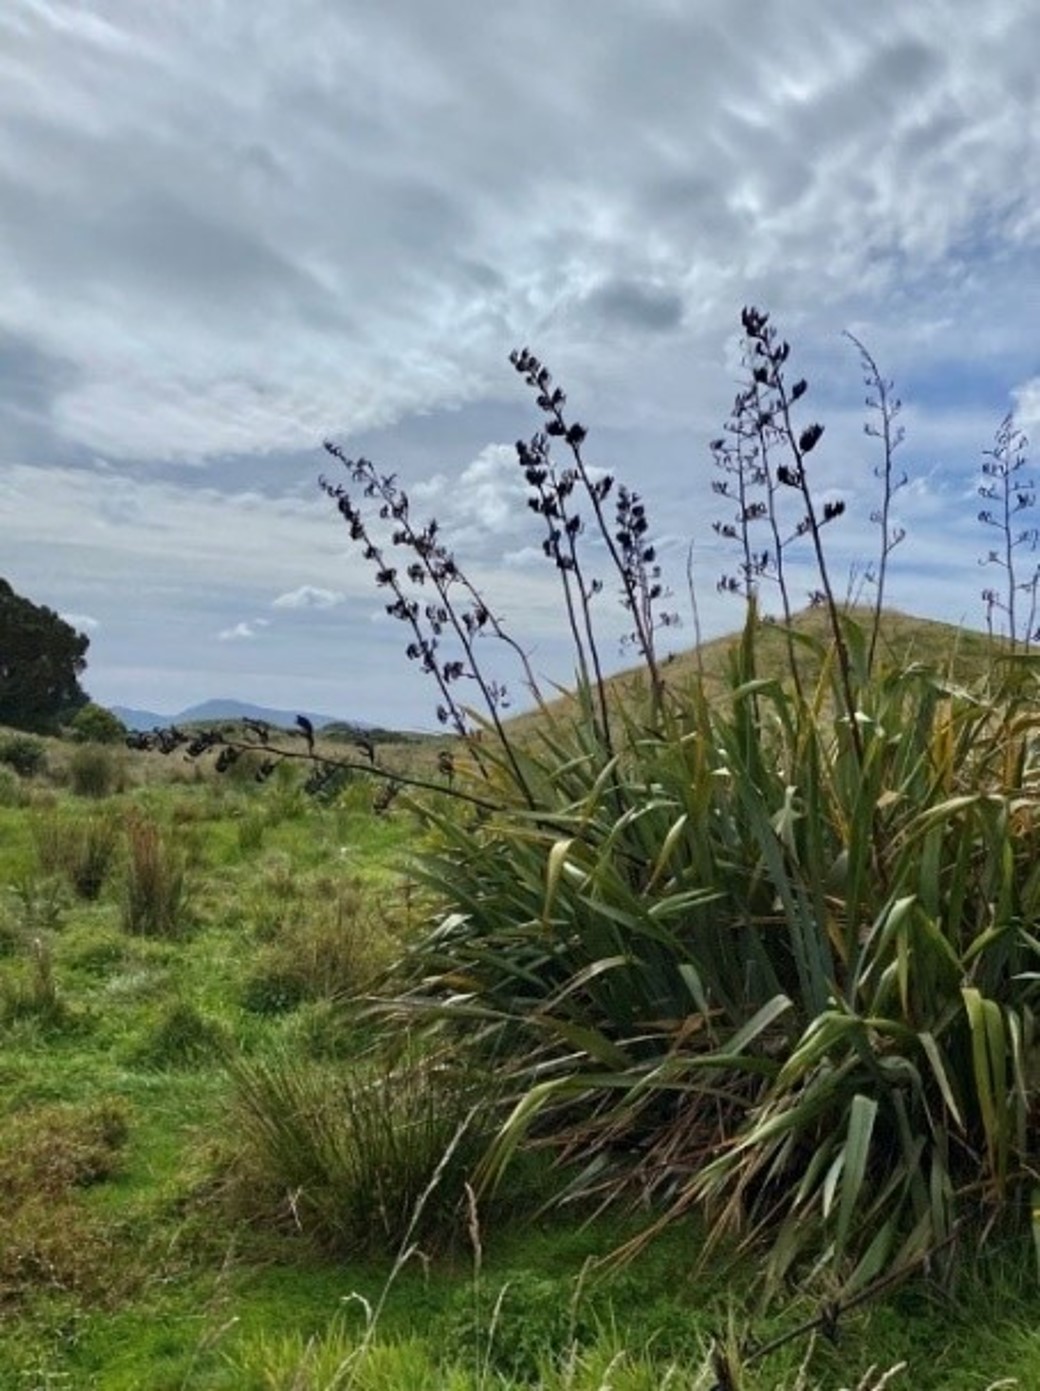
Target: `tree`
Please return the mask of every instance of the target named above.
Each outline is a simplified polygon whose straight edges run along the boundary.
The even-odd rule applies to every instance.
[[[17,594],[6,580],[0,579],[0,724],[28,730],[47,730],[85,704],[88,698],[80,686],[78,678],[85,668],[89,638],[78,632],[49,607],[37,605]]]
[[[128,733],[127,728],[111,710],[89,701],[79,709],[69,726],[73,736],[78,742],[89,742],[101,744],[118,744],[124,741]]]

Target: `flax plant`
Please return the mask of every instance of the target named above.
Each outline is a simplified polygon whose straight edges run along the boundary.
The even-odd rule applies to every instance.
[[[700,673],[685,685],[667,681],[654,645],[664,596],[645,512],[633,492],[585,464],[586,429],[564,417],[565,398],[542,363],[525,349],[513,364],[536,393],[544,428],[517,451],[575,644],[576,701],[542,710],[535,732],[521,739],[500,716],[499,687],[477,673],[479,633],[500,630],[432,528],[413,527],[400,487],[362,461],[347,463],[359,500],[343,484],[325,485],[410,632],[408,653],[438,685],[441,718],[474,757],[448,761],[444,786],[399,776],[430,834],[419,871],[437,911],[397,966],[386,1016],[446,1034],[514,1103],[483,1168],[490,1185],[524,1142],[550,1144],[569,1165],[567,1193],[605,1201],[650,1201],[655,1225],[701,1210],[713,1234],[764,1242],[772,1282],[823,1273],[847,1292],[923,1267],[950,1274],[972,1241],[1028,1221],[1031,1188],[1040,1183],[1036,1138],[1040,982],[1040,759],[1035,666],[1027,654],[994,668],[991,681],[967,692],[932,665],[885,666],[877,609],[866,629],[838,604],[824,538],[844,504],[816,497],[809,463],[824,427],[795,422],[808,383],[787,378],[790,349],[760,310],[743,310],[745,382],[717,457],[733,514],[747,617],[721,692]],[[607,685],[595,619],[603,583],[586,564],[590,534],[613,566],[646,677],[621,701]],[[813,638],[790,611],[784,562],[793,545],[810,550],[828,639]],[[782,585],[787,668],[767,669],[760,656],[759,581],[773,574]],[[880,405],[884,450],[880,581],[895,543],[890,514],[896,405],[886,394]],[[396,566],[370,526],[370,505],[407,561]],[[457,681],[473,680],[487,709],[472,713],[456,698]],[[202,742],[229,754],[230,741],[210,735]],[[452,637],[461,657],[439,650]]]

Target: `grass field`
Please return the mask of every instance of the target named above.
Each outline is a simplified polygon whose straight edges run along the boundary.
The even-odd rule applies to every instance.
[[[726,1384],[722,1360],[728,1342],[751,1348],[820,1315],[824,1289],[759,1306],[754,1254],[718,1250],[705,1260],[702,1230],[691,1216],[620,1270],[594,1264],[647,1222],[647,1212],[542,1211],[542,1199],[563,1180],[535,1153],[513,1168],[498,1199],[468,1197],[463,1182],[477,1157],[455,1115],[432,1109],[422,1085],[430,1064],[398,1029],[388,1040],[362,1004],[419,930],[428,904],[410,869],[422,829],[402,804],[375,815],[368,784],[355,779],[326,804],[303,795],[300,770],[286,765],[261,786],[242,768],[221,778],[172,758],[101,751],[112,765],[97,795],[76,794],[65,745],[47,743],[48,768],[0,783],[0,1389],[58,1388],[436,1388],[749,1388],[913,1387],[917,1391],[1040,1385],[1040,1322],[1021,1242],[996,1242],[947,1289],[921,1277],[843,1316],[834,1339],[797,1337]],[[948,656],[951,631],[898,628],[889,640]],[[963,638],[958,660],[979,661],[978,637]],[[437,1167],[446,1147],[460,1163]]]

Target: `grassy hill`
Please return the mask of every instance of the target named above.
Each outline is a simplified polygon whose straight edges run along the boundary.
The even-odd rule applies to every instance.
[[[1006,644],[981,631],[888,609],[882,616],[876,659],[879,669],[904,669],[915,662],[942,671],[958,684],[970,686],[986,678],[992,668],[994,658],[1006,652]],[[701,676],[709,693],[724,691],[730,658],[742,634],[737,630],[667,657],[661,669],[667,689],[678,692]],[[765,617],[759,621],[756,649],[760,677],[784,679],[788,673],[788,644],[784,625]],[[632,701],[645,689],[646,673],[638,666],[613,674],[606,682],[611,698],[623,702]],[[830,645],[831,635],[825,610],[813,607],[797,614],[792,625],[796,633]],[[537,710],[515,716],[506,727],[520,738],[537,728],[541,716]],[[808,646],[799,647],[800,668],[810,682],[817,676],[819,664]],[[546,709],[561,716],[574,701],[570,694],[548,701]],[[871,613],[862,609],[851,614],[869,635]]]

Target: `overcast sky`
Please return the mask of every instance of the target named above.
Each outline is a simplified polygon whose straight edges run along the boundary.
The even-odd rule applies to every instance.
[[[433,514],[540,671],[564,680],[570,672],[553,574],[539,563],[537,519],[526,510],[511,443],[537,428],[540,418],[507,353],[527,343],[549,363],[590,433],[587,455],[644,494],[685,622],[674,642],[693,642],[683,565],[693,541],[703,624],[713,634],[739,623],[739,610],[714,592],[726,559],[713,537],[710,451],[737,389],[739,309],[747,302],[770,308],[811,386],[804,415],[828,426],[811,463],[820,488],[841,491],[850,512],[828,532],[839,573],[873,555],[874,453],[862,430],[864,389],[845,328],[865,339],[905,402],[899,518],[909,538],[893,557],[892,600],[905,609],[982,626],[980,554],[992,543],[975,519],[979,459],[1007,410],[1029,431],[1040,414],[1040,6],[1033,0],[502,0],[2,0],[0,25],[0,575],[90,633],[89,691],[96,699],[169,711],[218,694],[412,727],[431,727],[434,701],[318,482],[326,436],[400,474],[420,515]],[[609,588],[600,603],[606,630],[618,630]]]

